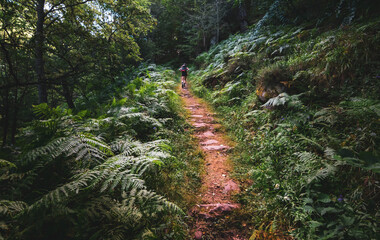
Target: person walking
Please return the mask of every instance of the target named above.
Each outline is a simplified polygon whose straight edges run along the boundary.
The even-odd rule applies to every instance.
[[[186,87],[187,73],[189,71],[189,67],[188,69],[185,62],[180,68],[179,70],[182,72],[181,80],[182,88],[185,88]]]

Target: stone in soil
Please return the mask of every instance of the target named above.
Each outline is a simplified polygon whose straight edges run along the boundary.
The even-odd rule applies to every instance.
[[[206,220],[210,220],[214,219],[214,217],[207,213],[199,213],[197,216],[198,218],[202,218]]]
[[[194,235],[194,239],[200,240],[201,238],[202,240],[202,235],[203,235],[201,231],[196,231]]]
[[[224,187],[223,193],[224,191],[224,193],[235,192],[239,192],[240,190],[240,189],[237,183],[236,184],[233,180],[229,180]]]
[[[201,143],[202,146],[207,145],[215,144],[219,143],[217,140],[212,139],[202,142]]]
[[[212,129],[214,129],[213,125],[209,122],[211,122],[210,119],[206,118],[194,118],[193,117],[192,122],[201,123],[205,123],[209,124],[209,128]]]
[[[191,115],[192,118],[202,118],[204,116],[202,115]]]
[[[219,151],[228,149],[229,147],[222,145],[209,145],[207,146],[202,146],[202,150],[203,149],[207,151]]]
[[[207,131],[198,135],[200,138],[205,138],[214,137],[215,136],[214,133],[211,132],[211,131]]]
[[[235,209],[241,208],[239,204],[219,203],[216,203],[218,204],[203,204],[199,206],[202,208],[206,208],[207,213],[203,214],[202,213],[203,217],[211,218],[210,214],[211,215],[216,217],[217,216],[231,212]],[[212,208],[211,209],[211,210],[208,209]]]
[[[197,128],[207,127],[207,125],[208,124],[204,123],[199,122],[201,123],[196,122],[198,123],[193,123],[192,125]]]

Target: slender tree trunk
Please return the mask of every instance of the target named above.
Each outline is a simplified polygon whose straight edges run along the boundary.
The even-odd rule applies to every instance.
[[[244,1],[242,1],[239,6],[239,14],[240,30],[243,32],[245,32],[247,29],[248,24],[246,19],[247,15],[245,7]]]
[[[203,43],[204,51],[207,51],[206,38],[206,36],[205,31],[202,31],[203,39]]]
[[[37,0],[37,4],[36,8],[37,14],[37,23],[35,35],[35,69],[38,80],[38,84],[39,100],[40,103],[47,103],[47,86],[45,76],[44,65],[44,61],[43,57],[44,53],[44,31],[45,11],[44,13],[45,0]]]
[[[69,108],[74,109],[75,107],[73,100],[72,93],[70,90],[70,89],[66,80],[62,80],[62,82],[63,94],[67,103],[69,107]]]
[[[17,126],[18,116],[19,106],[18,101],[19,103],[18,96],[18,91],[19,90],[15,89],[15,94],[14,98],[15,98],[13,110],[13,114],[11,130],[11,142],[14,146],[15,142],[15,137],[17,130]]]
[[[2,140],[2,145],[3,147],[6,145],[8,132],[9,118],[9,91],[7,88],[5,91],[4,89],[3,101],[3,105],[2,122],[2,126],[3,130],[2,135],[3,133]]]
[[[217,29],[216,34],[216,43],[219,43],[220,27],[220,16],[219,9],[220,11],[219,6],[220,8],[219,0],[216,0],[216,11],[217,19],[216,24],[217,22],[216,31]]]

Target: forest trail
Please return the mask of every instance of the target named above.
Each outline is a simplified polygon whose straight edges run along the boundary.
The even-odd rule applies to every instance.
[[[191,114],[188,120],[195,129],[195,136],[198,140],[205,157],[205,173],[202,180],[202,186],[200,194],[200,203],[190,209],[189,214],[194,220],[191,227],[191,233],[194,239],[212,239],[243,240],[247,238],[242,237],[239,230],[230,221],[230,215],[236,210],[240,208],[239,204],[233,202],[231,195],[240,191],[239,185],[229,176],[232,167],[228,161],[228,150],[231,149],[226,139],[225,133],[221,129],[221,125],[217,123],[213,117],[213,113],[208,109],[207,105],[191,94],[188,89],[181,89],[180,95],[184,102],[184,106]]]

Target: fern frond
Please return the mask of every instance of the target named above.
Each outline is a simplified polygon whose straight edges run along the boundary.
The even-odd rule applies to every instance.
[[[64,137],[63,137],[50,141],[47,145],[34,149],[30,151],[21,158],[21,163],[29,163],[37,159],[38,158],[49,155],[53,159],[59,156],[62,152],[60,150],[60,146],[68,139]]]
[[[140,189],[145,188],[145,184],[144,186],[145,181],[139,178],[139,176],[135,174],[132,174],[130,170],[126,170],[122,172],[110,172],[106,179],[104,180],[100,189],[100,192],[103,192],[107,190],[112,191],[117,185],[121,185],[121,190],[125,191],[129,191],[131,189]]]
[[[143,123],[151,125],[153,127],[161,127],[162,125],[157,119],[150,116],[148,114],[139,112],[140,113],[131,113],[120,115],[117,116],[119,120],[123,121],[130,120],[134,120],[138,119],[139,124]]]
[[[336,154],[336,151],[333,149],[329,147],[327,147],[324,152],[325,157],[327,157],[329,159],[333,159]]]
[[[308,163],[314,161],[316,158],[315,154],[314,154],[310,152],[297,152],[293,154],[295,155],[299,158],[302,163]]]
[[[88,189],[95,189],[99,188],[99,192],[109,191],[113,190],[117,185],[120,185],[122,191],[128,191],[131,189],[145,189],[144,180],[140,179],[138,174],[131,173],[131,170],[127,169],[130,165],[130,161],[125,158],[117,159],[119,158],[110,158],[108,161],[94,168],[94,169],[77,175],[74,180],[51,191],[29,207],[29,211],[40,208],[41,206],[48,207],[64,201],[70,197]]]
[[[280,106],[285,104],[289,99],[289,95],[285,93],[282,93],[277,96],[268,100],[265,104],[262,105],[262,107],[266,107],[267,108]]]
[[[86,218],[90,219],[95,220],[99,218],[106,218],[110,220],[115,216],[118,214],[113,210],[118,207],[118,202],[107,195],[104,196],[98,196],[94,198],[90,199],[88,199],[82,209],[83,209],[83,216]]]
[[[77,161],[81,161],[89,165],[89,160],[93,160],[98,163],[102,162],[107,155],[113,155],[110,147],[99,138],[94,136],[88,135],[80,134],[67,137],[62,137],[54,140],[50,142],[46,145],[33,150],[27,153],[21,160],[23,164],[32,162],[38,159],[46,161],[50,161],[62,155],[67,157],[74,156]]]
[[[314,120],[313,122],[318,124],[323,123],[325,123],[329,125],[327,126],[332,126],[337,122],[338,118],[338,117],[334,108],[330,107],[326,108],[324,108],[314,114]]]
[[[131,199],[136,204],[142,209],[143,213],[150,215],[152,214],[156,214],[162,211],[168,211],[172,213],[181,214],[179,215],[184,215],[184,212],[176,205],[168,201],[164,197],[157,194],[151,191],[145,190],[141,190],[139,191],[131,191],[129,196],[130,197],[122,201],[124,204],[128,203]]]
[[[3,168],[17,168],[17,166],[13,163],[9,161],[2,159],[0,159],[0,169]]]
[[[337,171],[337,167],[333,165],[327,164],[325,164],[325,167],[318,170],[307,179],[308,184],[312,183],[312,182],[316,181],[318,182],[323,180],[332,175]]]
[[[134,142],[133,141],[129,136],[123,136],[123,137],[116,140],[111,143],[110,142],[110,147],[113,152],[124,156],[130,156],[134,154],[135,153],[135,149],[133,145]]]
[[[14,216],[26,209],[28,205],[25,202],[21,201],[14,201],[4,200],[0,200],[0,215],[9,216]]]
[[[308,138],[301,134],[299,134],[295,135],[301,139],[299,140],[303,140],[302,141],[310,144],[314,146],[315,146],[321,150],[324,150],[323,146],[318,143],[317,142],[313,140]]]

